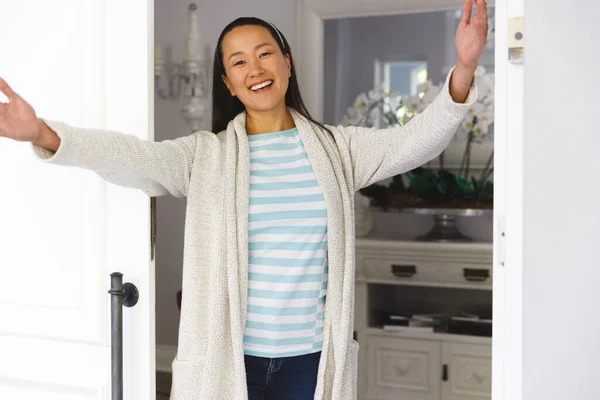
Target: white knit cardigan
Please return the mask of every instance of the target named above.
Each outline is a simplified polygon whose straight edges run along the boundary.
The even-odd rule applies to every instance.
[[[61,137],[61,144],[56,153],[34,145],[34,153],[42,162],[79,167],[94,171],[109,182],[143,191],[150,196],[170,194],[177,197],[187,196],[182,290],[183,294],[177,355],[173,363],[172,400],[248,400],[243,349],[243,337],[247,313],[248,247],[249,146],[245,127],[246,113],[240,113],[228,126],[226,130],[217,134],[203,131],[175,139],[158,142],[143,141],[132,135],[109,131],[75,128],[60,122],[44,120]],[[334,135],[323,131],[293,109],[289,109],[325,199],[327,210],[329,273],[322,348],[315,400],[356,400],[356,383],[358,343],[353,340],[355,259],[354,210],[354,195],[357,190],[386,178],[411,170],[439,155],[447,146],[478,93],[473,85],[464,104],[454,103],[449,93],[450,70],[442,91],[428,108],[405,126],[381,130],[358,127],[328,127]]]

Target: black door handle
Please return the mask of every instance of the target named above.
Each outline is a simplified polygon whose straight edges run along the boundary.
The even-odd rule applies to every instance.
[[[111,389],[111,400],[123,400],[123,306],[128,307],[132,307],[136,305],[139,299],[139,293],[137,287],[133,284],[128,282],[123,284],[122,280],[123,274],[119,272],[115,272],[111,274],[111,288],[108,292],[111,296],[111,380],[112,384]]]

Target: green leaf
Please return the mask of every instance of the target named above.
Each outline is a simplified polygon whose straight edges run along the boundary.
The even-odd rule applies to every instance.
[[[434,172],[430,170],[424,169],[419,169],[411,172],[410,177],[410,188],[412,193],[420,197],[428,197],[426,196],[437,192],[437,180]]]
[[[442,170],[438,172],[438,180],[437,187],[440,199],[451,199],[455,197],[459,191],[459,186],[457,185],[456,176],[450,172],[446,170]]]
[[[475,194],[475,190],[471,183],[467,180],[461,177],[457,177],[456,180],[459,190],[460,198],[467,198],[471,197]]]

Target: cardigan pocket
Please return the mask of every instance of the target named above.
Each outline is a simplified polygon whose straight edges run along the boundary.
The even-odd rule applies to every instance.
[[[344,373],[345,376],[343,380],[342,399],[345,400],[353,400],[357,399],[357,376],[358,360],[359,344],[356,340],[352,340],[349,345],[347,357],[346,367]]]
[[[187,400],[201,392],[201,385],[204,363],[203,359],[184,360],[175,358],[172,363],[172,382],[170,400]]]

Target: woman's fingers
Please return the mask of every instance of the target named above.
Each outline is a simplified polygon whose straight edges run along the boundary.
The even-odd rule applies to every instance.
[[[16,94],[10,87],[4,79],[0,77],[0,90],[9,100],[13,100],[12,99]]]
[[[484,0],[477,0],[477,6],[475,10],[475,15],[480,17],[487,16],[487,2]]]
[[[12,90],[4,80],[0,76],[0,92],[4,93],[9,99],[10,101],[10,96],[8,96],[8,93],[15,93]],[[8,104],[1,101],[0,102],[0,117],[2,117],[7,114]]]
[[[476,11],[475,17],[479,20],[483,21],[487,20],[487,2],[484,0],[477,0]]]
[[[460,24],[466,25],[469,24],[472,11],[473,4],[473,0],[464,0],[462,10]]]

